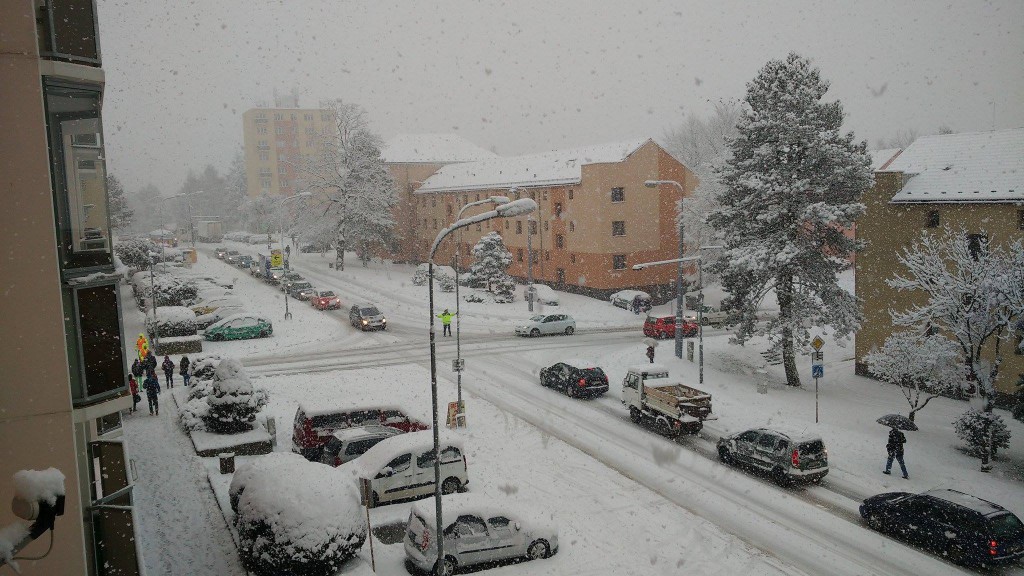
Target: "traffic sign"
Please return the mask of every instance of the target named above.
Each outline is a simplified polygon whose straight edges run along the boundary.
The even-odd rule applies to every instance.
[[[813,347],[815,351],[820,351],[823,346],[824,346],[825,342],[820,336],[815,336],[811,342],[811,346]]]
[[[464,371],[465,360],[461,358],[452,360],[452,372],[460,372]]]
[[[812,365],[812,377],[816,379],[823,378],[824,370],[823,365],[819,364],[814,364],[816,365]]]

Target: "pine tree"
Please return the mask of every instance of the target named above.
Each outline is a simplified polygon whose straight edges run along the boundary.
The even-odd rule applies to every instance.
[[[474,281],[484,284],[489,292],[501,291],[512,282],[507,270],[512,261],[512,256],[509,250],[505,247],[501,235],[497,232],[490,232],[482,237],[474,247],[472,251],[475,260],[471,266],[471,275]]]
[[[773,355],[781,354],[789,386],[800,386],[796,362],[797,351],[808,343],[811,327],[831,326],[841,338],[859,327],[860,315],[856,298],[837,285],[837,274],[850,266],[848,258],[858,247],[858,243],[842,234],[865,209],[858,199],[871,184],[870,161],[864,142],[855,143],[853,133],[840,134],[844,114],[840,102],[822,102],[829,85],[810,61],[792,52],[785,60],[770,61],[748,85],[738,136],[731,143],[731,156],[719,172],[725,189],[718,198],[722,207],[710,213],[709,222],[725,239],[725,252],[710,269],[722,276],[724,286],[730,295],[724,302],[737,325],[734,340],[740,344],[757,335],[768,335]],[[770,291],[775,290],[781,313],[763,325],[756,324],[756,307]]]
[[[108,174],[106,178],[106,182],[108,197],[108,206],[110,218],[110,226],[112,229],[123,230],[129,227],[131,224],[134,211],[129,208],[124,187],[114,175]]]

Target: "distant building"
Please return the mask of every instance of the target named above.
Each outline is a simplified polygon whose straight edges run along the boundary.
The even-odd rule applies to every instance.
[[[106,186],[104,133],[101,110],[105,88],[95,2],[40,2],[36,0],[6,0],[0,3],[0,101],[0,186],[8,207],[0,213],[0,228],[5,235],[4,290],[0,303],[0,497],[0,528],[16,521],[9,508],[14,492],[11,476],[19,470],[57,468],[65,477],[65,513],[56,519],[51,550],[47,534],[30,543],[16,555],[34,559],[20,561],[22,575],[140,575],[129,458],[123,443],[120,411],[130,407],[118,274],[114,270]]]
[[[1024,238],[1024,129],[929,136],[920,138],[903,151],[881,164],[874,175],[874,185],[863,199],[868,211],[857,223],[857,236],[868,244],[858,255],[856,265],[856,294],[863,301],[864,324],[856,336],[856,371],[867,375],[864,358],[873,348],[880,347],[894,330],[889,310],[905,310],[917,301],[918,296],[890,288],[885,281],[904,271],[896,255],[920,237],[922,230],[962,230],[971,235],[978,235],[979,242],[1009,243]],[[1019,352],[1005,354],[996,388],[1005,395],[1014,391],[1016,382],[1024,370],[1024,358]]]
[[[247,189],[250,197],[265,195],[277,195],[290,196],[298,192],[298,181],[306,163],[322,158],[325,143],[330,142],[337,131],[332,111],[323,109],[280,108],[254,108],[243,113],[243,143],[245,160]]]

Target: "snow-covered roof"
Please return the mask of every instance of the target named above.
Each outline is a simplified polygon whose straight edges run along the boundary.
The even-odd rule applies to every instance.
[[[887,166],[895,157],[901,153],[902,149],[896,148],[891,149],[875,150],[867,152],[871,159],[871,171],[884,170]]]
[[[621,162],[652,139],[646,138],[620,142],[506,158],[497,158],[444,166],[426,180],[416,193],[507,188],[519,186],[549,186],[580,183],[582,176],[582,165]]]
[[[496,154],[476,145],[459,135],[451,133],[442,134],[399,134],[389,140],[383,148],[381,153],[383,160],[387,163],[445,163],[466,162],[493,158],[497,158]]]
[[[361,456],[351,462],[354,473],[360,478],[374,478],[386,464],[395,458],[403,454],[413,452],[417,455],[433,448],[433,430],[428,430],[420,431],[401,434],[384,439],[369,449]],[[442,433],[439,438],[440,451],[442,452],[451,445],[462,451],[463,446],[460,440],[450,438]]]
[[[927,136],[917,139],[881,172],[902,172],[909,177],[901,190],[892,198],[891,202],[1024,202],[1024,128],[995,131]]]

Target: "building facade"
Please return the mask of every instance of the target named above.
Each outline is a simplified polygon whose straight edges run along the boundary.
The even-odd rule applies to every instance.
[[[322,159],[324,147],[331,139],[336,130],[333,112],[324,109],[278,108],[254,108],[243,113],[243,140],[248,196],[255,197],[266,195],[292,196],[299,191],[299,181],[304,166]]]
[[[0,527],[16,522],[8,505],[13,496],[12,475],[19,470],[57,468],[65,475],[65,515],[58,517],[50,551],[46,534],[28,544],[19,555],[43,559],[20,561],[22,575],[84,574],[139,574],[132,489],[121,433],[120,411],[129,407],[118,276],[114,272],[105,180],[102,108],[104,85],[95,2],[88,0],[55,3],[32,0],[11,0],[0,3],[0,68],[4,69],[0,90],[0,185],[9,207],[0,214],[6,247],[4,295],[0,300],[0,375],[0,396]]]
[[[923,295],[894,290],[885,281],[904,271],[896,256],[921,237],[922,232],[961,231],[997,245],[1024,239],[1024,129],[998,131],[931,136],[920,138],[876,172],[874,186],[863,198],[867,211],[857,224],[857,236],[868,244],[856,259],[856,294],[862,301],[864,322],[856,337],[856,371],[861,374],[869,374],[864,357],[902,327],[894,327],[889,310],[905,310],[914,305],[923,303]],[[1024,372],[1024,358],[1017,347],[1019,336],[1009,346],[1015,350],[1004,354],[996,387],[1000,394],[1012,394],[1018,379]],[[994,358],[994,342],[988,356]]]
[[[675,266],[660,266],[634,272],[631,267],[637,263],[670,259],[678,256],[677,202],[694,191],[698,183],[696,176],[652,140],[648,139],[546,153],[444,165],[414,188],[412,207],[416,235],[412,254],[424,257],[438,232],[453,221],[464,204],[492,196],[530,197],[537,201],[539,210],[528,217],[495,220],[465,229],[460,238],[447,241],[440,248],[434,262],[448,264],[458,248],[464,268],[472,261],[471,250],[482,235],[497,230],[514,258],[508,273],[519,279],[527,279],[531,257],[533,280],[561,289],[603,298],[624,288],[644,289],[663,302],[675,294]],[[671,185],[645,187],[645,180],[677,181],[683,190]],[[485,205],[467,211],[464,216],[492,209]]]

